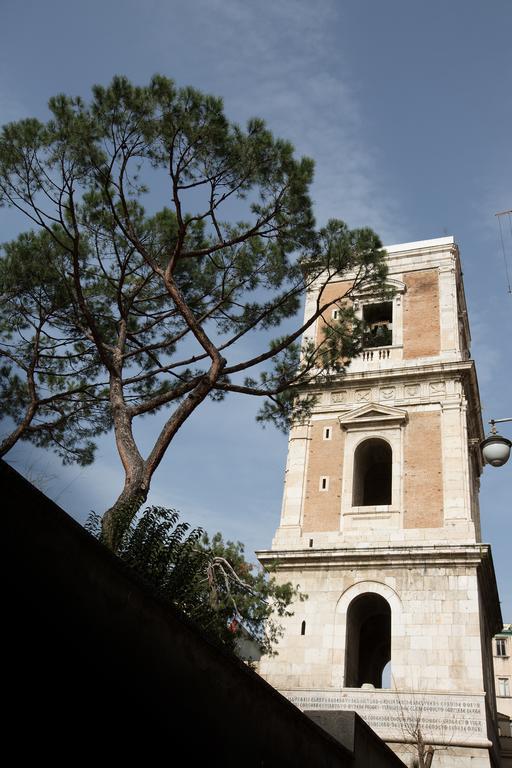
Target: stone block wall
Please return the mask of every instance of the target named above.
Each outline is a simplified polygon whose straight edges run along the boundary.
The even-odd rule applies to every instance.
[[[278,574],[279,579],[297,584],[308,596],[308,600],[295,606],[295,614],[284,621],[285,634],[279,645],[279,657],[261,663],[262,674],[279,689],[300,688],[344,688],[346,641],[346,613],[351,600],[363,593],[373,592],[382,596],[391,605],[392,685],[398,688],[435,691],[472,692],[484,690],[481,649],[478,578],[476,565],[430,565],[425,561],[421,567],[410,562],[409,566],[340,567],[323,565],[289,570],[282,564]],[[301,624],[305,619],[307,632],[301,636]]]

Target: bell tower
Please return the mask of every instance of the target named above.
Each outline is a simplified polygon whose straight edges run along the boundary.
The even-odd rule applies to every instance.
[[[497,766],[491,639],[502,625],[490,547],[481,542],[478,498],[481,461],[478,445],[483,436],[477,378],[470,352],[470,335],[458,249],[452,237],[387,246],[389,299],[362,293],[355,296],[355,308],[367,328],[363,353],[352,362],[345,377],[314,387],[316,402],[308,422],[291,429],[281,519],[270,550],[257,553],[263,565],[276,564],[278,580],[296,583],[309,596],[286,621],[277,656],[261,662],[260,674],[303,710],[355,710],[411,766],[419,738],[436,750],[435,764],[443,766]],[[331,281],[323,292],[329,298],[344,295],[349,273]],[[306,318],[313,312],[318,290],[306,296]],[[321,339],[321,319],[308,333]]]

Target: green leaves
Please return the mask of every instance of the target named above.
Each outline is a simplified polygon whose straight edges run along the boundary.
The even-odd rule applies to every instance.
[[[179,521],[178,511],[159,507],[149,507],[127,525],[115,553],[147,583],[159,597],[175,606],[187,616],[215,642],[235,652],[237,636],[229,627],[235,617],[259,645],[262,653],[271,654],[281,631],[276,618],[291,614],[289,607],[294,599],[305,599],[290,583],[278,584],[268,573],[245,560],[243,545],[239,542],[224,542],[219,532],[210,539],[201,528],[190,529],[189,524]],[[85,527],[95,538],[101,538],[101,517],[91,512]]]
[[[90,461],[95,436],[113,423],[127,477],[144,477],[143,485],[132,493],[147,492],[152,475],[175,434],[206,398],[220,399],[233,390],[268,398],[258,417],[284,428],[310,410],[314,401],[303,388],[343,373],[349,358],[360,350],[361,328],[349,308],[321,334],[312,334],[316,322],[331,307],[350,301],[358,291],[381,292],[386,274],[380,240],[370,229],[350,230],[344,222],[334,219],[317,232],[309,192],[314,167],[312,159],[296,157],[292,143],[274,136],[261,119],[251,118],[245,127],[229,121],[220,99],[158,75],[141,87],[118,75],[106,86],[95,86],[89,101],[61,94],[49,99],[50,119],[45,123],[31,119],[5,126],[0,137],[0,203],[18,209],[32,230],[6,246],[0,264],[0,350],[3,392],[10,404],[4,412],[16,425],[0,453],[22,438],[53,447],[67,460]],[[132,426],[139,415],[162,413],[155,443],[143,459]],[[273,339],[269,333],[296,316],[307,291],[319,299],[302,326],[300,321]],[[345,295],[326,301],[322,295],[329,280],[349,272],[351,281]],[[302,332],[309,339],[300,350]]]
[[[90,464],[94,456],[94,437],[110,428],[110,421],[103,394],[96,391],[94,381],[100,369],[97,351],[81,329],[81,318],[76,310],[73,284],[69,277],[69,255],[47,231],[38,233],[30,232],[20,235],[18,239],[4,246],[4,258],[0,260],[0,359],[2,363],[0,379],[0,414],[14,421],[14,430],[3,438],[0,448],[2,454],[8,451],[18,439],[29,440],[40,447],[51,447],[60,455],[64,463]]]

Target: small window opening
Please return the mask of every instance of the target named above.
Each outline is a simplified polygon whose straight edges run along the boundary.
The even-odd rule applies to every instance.
[[[313,546],[313,539],[310,539],[309,542],[309,547],[312,548]]]
[[[307,621],[303,620],[301,626],[301,635],[304,636],[306,631],[306,622]]]
[[[320,490],[323,491],[329,490],[328,489],[328,477],[321,477],[320,480]]]
[[[363,319],[365,327],[364,336],[364,347],[368,348],[386,346],[392,345],[393,341],[393,306],[392,302],[383,302],[375,304],[368,304],[363,307]]]
[[[337,319],[340,313],[339,309],[333,309],[332,314],[332,319]]]
[[[391,660],[391,610],[389,605],[383,597],[374,593],[367,593],[354,598],[348,608],[345,665],[345,687],[360,687],[365,684],[371,684],[376,688],[382,688],[389,685],[389,674],[387,668]]]
[[[324,439],[327,440],[331,439],[331,428],[329,427],[325,427],[324,430]]]
[[[382,439],[372,438],[360,444],[355,451],[354,460],[353,493],[353,506],[367,506],[388,505],[392,504],[392,450],[388,443]]]
[[[504,657],[507,656],[506,647],[506,643],[505,639],[496,639],[496,655]]]

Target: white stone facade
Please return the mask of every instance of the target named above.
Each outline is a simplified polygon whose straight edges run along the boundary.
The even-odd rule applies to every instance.
[[[483,436],[477,381],[473,362],[469,358],[469,330],[457,247],[451,237],[387,247],[392,307],[392,344],[368,348],[352,363],[346,376],[316,389],[317,401],[309,422],[291,430],[281,520],[270,550],[257,553],[263,564],[276,563],[279,580],[298,584],[309,600],[297,604],[294,616],[286,619],[277,657],[260,661],[260,674],[305,710],[313,699],[328,710],[347,700],[363,716],[374,710],[373,726],[403,758],[412,747],[401,722],[395,722],[397,701],[422,700],[425,737],[442,750],[434,757],[438,766],[493,765],[496,739],[491,639],[501,618],[489,546],[481,543],[478,501],[479,476],[482,468],[478,445]],[[389,656],[391,661],[392,686],[387,690],[367,690],[365,675],[381,680],[374,670]],[[358,313],[375,300],[363,293],[356,298]],[[317,300],[314,291],[306,298],[306,318]],[[370,645],[372,628],[380,651]],[[382,485],[374,498],[373,477]],[[310,338],[318,337],[318,328],[309,329]]]

